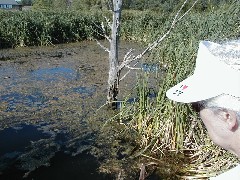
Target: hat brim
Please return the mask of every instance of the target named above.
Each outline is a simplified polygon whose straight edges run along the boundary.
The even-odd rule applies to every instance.
[[[222,61],[220,57],[216,56],[209,50],[212,45],[217,47],[221,45],[206,41],[202,41],[199,45],[198,53],[196,61],[196,66],[194,72],[194,74],[178,84],[168,90],[166,94],[169,99],[179,102],[188,103],[200,101],[204,100],[218,96],[222,94],[227,94],[236,97],[240,97],[240,71],[233,68]]]
[[[179,102],[186,103],[190,103],[204,100],[223,94],[220,82],[212,81],[208,79],[207,82],[205,78],[202,78],[196,75],[192,75],[186,79],[168,90],[166,94],[169,99]]]

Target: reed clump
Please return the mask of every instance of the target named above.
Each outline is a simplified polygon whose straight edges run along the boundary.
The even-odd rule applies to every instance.
[[[97,11],[93,12],[66,11],[49,11],[43,10],[15,12],[1,10],[0,13],[0,48],[5,48],[23,46],[43,46],[62,43],[77,42],[77,41],[97,39],[102,39],[100,26],[103,18]]]

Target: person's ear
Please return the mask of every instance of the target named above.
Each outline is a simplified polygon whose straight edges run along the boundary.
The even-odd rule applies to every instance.
[[[222,114],[223,119],[224,119],[227,124],[227,128],[232,131],[235,131],[238,127],[237,115],[236,112],[229,110],[225,110],[227,111],[223,111]]]

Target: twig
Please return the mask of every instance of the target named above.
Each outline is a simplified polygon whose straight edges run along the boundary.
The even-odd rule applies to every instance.
[[[99,107],[96,111],[97,112],[102,108],[108,104],[107,101],[106,103]]]
[[[93,31],[97,33],[99,35],[105,38],[110,42],[111,42],[111,38],[107,35],[105,27],[103,22],[101,23],[101,27],[94,22],[93,21],[94,24],[97,28],[102,30],[103,32],[103,34],[99,33],[98,31],[93,29]]]
[[[122,81],[131,71],[132,70],[128,70],[120,79],[119,81]],[[140,62],[138,61],[132,66],[134,67]]]
[[[104,15],[105,20],[107,23],[109,28],[112,28],[112,26],[109,19],[105,16]]]
[[[103,49],[109,53],[110,52],[109,48],[108,48],[103,45],[97,40],[96,39],[97,44]]]
[[[179,21],[193,8],[198,1],[199,0],[196,0],[190,8],[177,20]]]
[[[132,70],[139,70],[143,68],[137,68],[131,67],[128,65],[124,66]]]

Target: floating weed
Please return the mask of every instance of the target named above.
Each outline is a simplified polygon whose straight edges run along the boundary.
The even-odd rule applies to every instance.
[[[2,103],[0,104],[5,104],[5,110],[6,112],[13,111],[19,111],[23,106],[28,107],[32,107],[43,108],[48,106],[48,103],[49,99],[40,92],[36,92],[31,94],[32,95],[25,95],[20,93],[12,92],[12,93],[1,95],[0,98]]]

